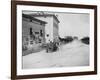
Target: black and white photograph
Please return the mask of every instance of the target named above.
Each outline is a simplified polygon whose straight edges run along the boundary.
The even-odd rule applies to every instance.
[[[22,10],[22,69],[35,69],[40,68],[38,69],[47,68],[53,68],[70,67],[74,67],[89,66],[90,64],[90,14],[88,13],[82,13],[66,12],[62,12],[44,11],[38,11],[26,10]]]
[[[12,79],[22,79],[39,78],[54,77],[67,76],[82,75],[97,74],[97,6],[93,5],[65,4],[58,3],[32,2],[19,1],[15,1],[13,2],[12,3],[12,11],[11,24],[12,22],[11,29],[11,43],[12,47],[11,52],[11,71]]]

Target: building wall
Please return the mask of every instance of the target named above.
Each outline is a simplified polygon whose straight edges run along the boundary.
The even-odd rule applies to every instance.
[[[35,18],[39,19],[43,21],[46,21],[47,23],[45,26],[45,35],[46,43],[50,42],[48,41],[53,41],[53,17],[52,16],[44,17],[42,16],[41,18],[40,16]],[[48,37],[46,36],[49,35]]]
[[[59,24],[57,20],[53,19],[53,36],[54,40],[58,41],[59,33]]]
[[[32,28],[33,33],[36,32],[40,32],[38,31],[42,30],[45,35],[45,33],[45,25],[41,25],[33,23],[34,22],[29,22],[27,19],[27,21],[24,19],[23,18],[22,25],[22,32],[23,36],[29,36],[30,34],[30,28]],[[43,39],[44,37],[45,36],[44,34]]]
[[[45,29],[44,31],[45,27],[44,23],[43,25],[40,25],[40,24],[29,21],[29,19],[23,18],[22,22],[23,34],[24,35],[29,35],[29,29],[32,28],[32,31],[35,32],[40,31],[38,30],[43,30],[44,34],[45,33]]]
[[[45,41],[45,24],[42,24],[42,26],[39,22],[35,23],[34,19],[31,23],[30,20],[31,19],[23,18],[22,23],[22,40],[23,50],[30,50],[33,49],[34,46],[38,46],[37,45],[35,45],[39,43],[40,45],[39,40],[40,38],[41,40],[41,44],[44,43]],[[35,35],[35,39],[33,39],[33,35],[31,38],[30,32],[30,28],[31,28],[34,35]],[[41,38],[40,31],[41,29],[42,31],[43,35]],[[38,32],[40,34],[34,34]],[[29,53],[28,54],[31,52],[29,51],[28,51]],[[25,52],[25,54],[26,54],[26,53]]]
[[[37,17],[35,17],[41,20],[43,20],[47,22],[45,29],[45,34],[46,32],[45,36],[47,44],[49,41],[53,41],[57,39],[58,39],[58,34],[59,36],[58,31],[58,23],[54,17],[52,16],[42,17],[44,16],[40,17],[41,16]],[[47,35],[47,34],[49,34],[48,38]]]

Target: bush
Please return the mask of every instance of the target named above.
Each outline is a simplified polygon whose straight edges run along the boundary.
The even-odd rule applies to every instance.
[[[65,38],[65,42],[68,43],[73,41],[73,37],[72,36],[68,36]]]
[[[49,42],[51,43],[47,43],[46,47],[46,51],[49,52],[54,52],[58,50],[58,47],[56,42]]]
[[[86,44],[89,44],[89,37],[85,37],[81,39],[82,42]]]
[[[63,44],[68,43],[73,41],[73,37],[71,36],[67,36],[64,38],[59,37],[60,42],[65,43]]]

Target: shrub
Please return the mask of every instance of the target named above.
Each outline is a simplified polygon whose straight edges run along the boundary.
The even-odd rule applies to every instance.
[[[85,37],[81,39],[82,42],[86,44],[89,44],[89,37]]]
[[[67,42],[72,42],[73,41],[73,37],[71,36],[67,36],[65,39],[66,42],[69,43]]]
[[[58,47],[56,42],[49,42],[51,43],[47,43],[46,47],[46,51],[49,52],[54,52],[58,50]]]

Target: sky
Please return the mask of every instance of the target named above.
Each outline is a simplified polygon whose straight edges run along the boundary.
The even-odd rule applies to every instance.
[[[78,14],[72,13],[59,13],[58,16],[59,22],[60,20],[59,27],[59,34],[61,37],[68,36],[77,36],[79,38],[86,37],[84,36],[89,36],[89,29],[90,25],[89,22],[90,24],[89,18],[89,14],[85,14],[79,13],[81,14],[76,13]]]
[[[78,38],[82,38],[88,36],[89,36],[90,25],[89,14],[87,13],[66,13],[68,12],[63,13],[59,12],[61,13],[57,12],[58,13],[52,12],[44,12],[45,13],[54,14],[58,16],[58,20],[60,21],[59,26],[59,35],[60,37],[71,36],[77,36]],[[31,14],[35,13],[35,14],[38,12],[32,11],[24,11],[25,14]],[[43,13],[43,11],[41,12]]]

